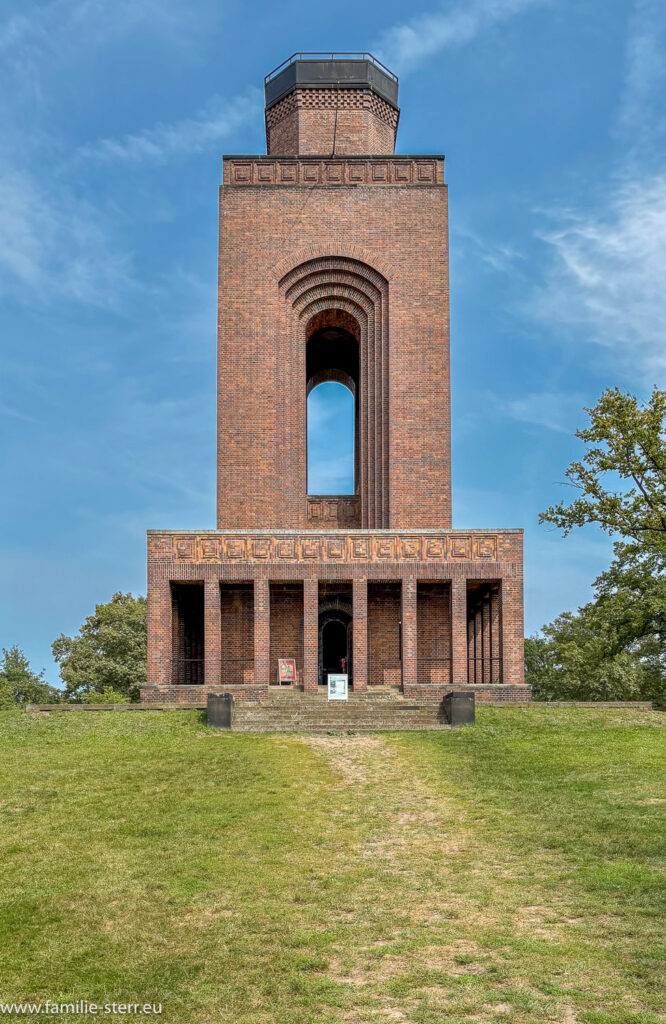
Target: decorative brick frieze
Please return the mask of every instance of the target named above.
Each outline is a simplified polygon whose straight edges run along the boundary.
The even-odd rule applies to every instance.
[[[265,563],[312,563],[365,564],[391,562],[406,563],[481,562],[520,562],[522,550],[522,532],[501,533],[411,532],[385,531],[270,533],[212,531],[200,534],[148,533],[148,562],[195,563],[249,563],[255,565]]]
[[[223,159],[223,184],[227,187],[303,186],[309,188],[315,186],[408,186],[425,187],[444,184],[444,156],[357,156],[329,157],[301,155],[297,157],[230,156]]]

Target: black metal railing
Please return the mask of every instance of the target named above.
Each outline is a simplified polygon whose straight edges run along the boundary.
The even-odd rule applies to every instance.
[[[346,60],[366,60],[377,67],[397,83],[399,78],[371,53],[350,51],[327,52],[311,51],[300,51],[294,53],[269,73],[264,79],[265,85],[288,66],[298,60],[313,60],[320,59],[335,60],[339,59]]]
[[[173,685],[203,685],[204,681],[204,658],[171,658],[171,676]]]

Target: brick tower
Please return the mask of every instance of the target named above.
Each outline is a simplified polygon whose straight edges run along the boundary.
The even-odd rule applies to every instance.
[[[200,700],[207,692],[231,692],[239,699],[262,697],[277,680],[277,659],[295,658],[298,685],[313,692],[344,659],[355,692],[379,685],[401,687],[406,696],[439,697],[449,688],[473,687],[479,698],[526,699],[523,677],[522,530],[451,530],[448,230],[444,158],[440,155],[396,156],[398,79],[369,54],[296,54],[265,79],[267,156],[225,156],[220,201],[218,324],[218,486],[216,531],[148,532],[148,677],[142,700]],[[327,380],[345,384],[354,397],[354,494],[310,495],[307,484],[307,395]]]

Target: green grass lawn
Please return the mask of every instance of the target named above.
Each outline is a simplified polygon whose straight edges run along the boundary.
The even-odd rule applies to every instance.
[[[312,737],[230,735],[207,731],[198,712],[0,714],[0,1001],[162,1002],[162,1020],[236,1024],[328,1022],[537,1022],[639,1024],[666,1020],[665,848],[666,842],[666,715],[657,712],[532,708],[480,709],[476,726],[446,732]]]

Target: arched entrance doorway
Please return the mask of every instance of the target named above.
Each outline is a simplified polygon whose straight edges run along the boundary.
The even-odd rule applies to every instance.
[[[319,685],[326,685],[328,673],[348,672],[350,684],[352,680],[352,618],[350,614],[340,609],[330,609],[321,613],[319,617]]]

